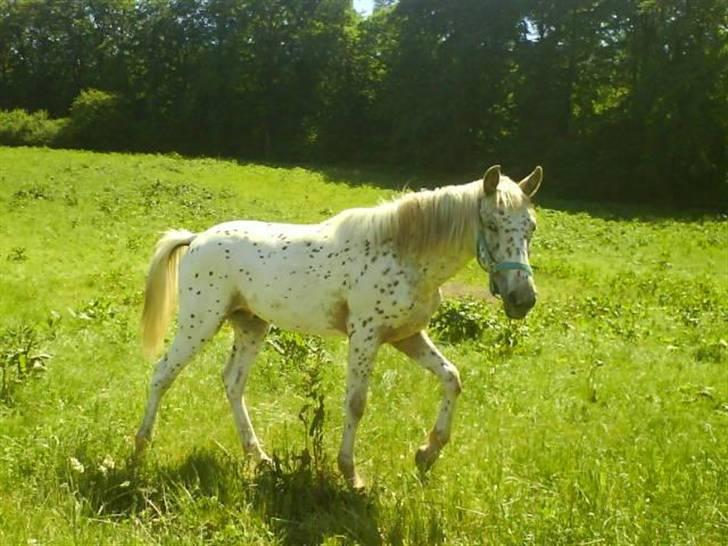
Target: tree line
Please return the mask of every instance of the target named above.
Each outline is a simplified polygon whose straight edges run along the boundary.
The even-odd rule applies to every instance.
[[[374,163],[437,171],[468,172],[498,161],[510,172],[524,173],[538,162],[547,168],[552,191],[581,197],[724,207],[728,199],[728,3],[719,0],[377,0],[371,16],[358,15],[347,0],[0,0],[0,110],[46,111],[51,118],[70,117],[74,128],[68,141],[89,148],[213,154],[264,160]]]

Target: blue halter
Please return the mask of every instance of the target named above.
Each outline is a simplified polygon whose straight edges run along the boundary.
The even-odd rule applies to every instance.
[[[478,230],[478,236],[476,246],[476,256],[479,264],[483,270],[489,273],[489,285],[491,294],[495,296],[499,294],[498,288],[493,277],[493,274],[500,271],[515,270],[519,270],[523,271],[529,276],[533,276],[533,272],[529,264],[518,262],[512,262],[508,261],[502,262],[496,262],[491,253],[488,247],[484,233],[482,228]]]
[[[496,262],[491,253],[488,247],[485,236],[481,228],[478,232],[478,238],[476,248],[476,257],[482,269],[490,274],[501,271],[512,270],[519,270],[524,271],[528,276],[533,276],[533,271],[529,264],[521,262],[514,262],[508,261],[500,262]]]

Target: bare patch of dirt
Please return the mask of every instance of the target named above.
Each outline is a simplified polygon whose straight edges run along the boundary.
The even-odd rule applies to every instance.
[[[467,297],[489,301],[495,301],[496,298],[490,294],[489,288],[487,284],[480,286],[454,282],[444,283],[442,287],[442,293],[444,297],[456,298]]]

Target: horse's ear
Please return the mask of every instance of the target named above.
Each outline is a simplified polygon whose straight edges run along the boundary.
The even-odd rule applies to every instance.
[[[519,182],[519,186],[524,193],[530,198],[533,197],[538,190],[542,181],[543,175],[543,170],[541,166],[537,166],[532,173]]]
[[[491,195],[495,192],[499,182],[501,173],[500,170],[500,165],[492,165],[485,173],[483,179],[483,183],[484,191],[486,195]]]

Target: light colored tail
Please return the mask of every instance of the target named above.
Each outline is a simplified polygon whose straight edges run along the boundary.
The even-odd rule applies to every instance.
[[[141,322],[142,349],[146,357],[151,358],[157,353],[166,332],[169,321],[176,304],[178,280],[178,267],[181,256],[197,235],[184,230],[168,230],[157,243],[154,254],[151,260],[147,277],[143,312]]]

